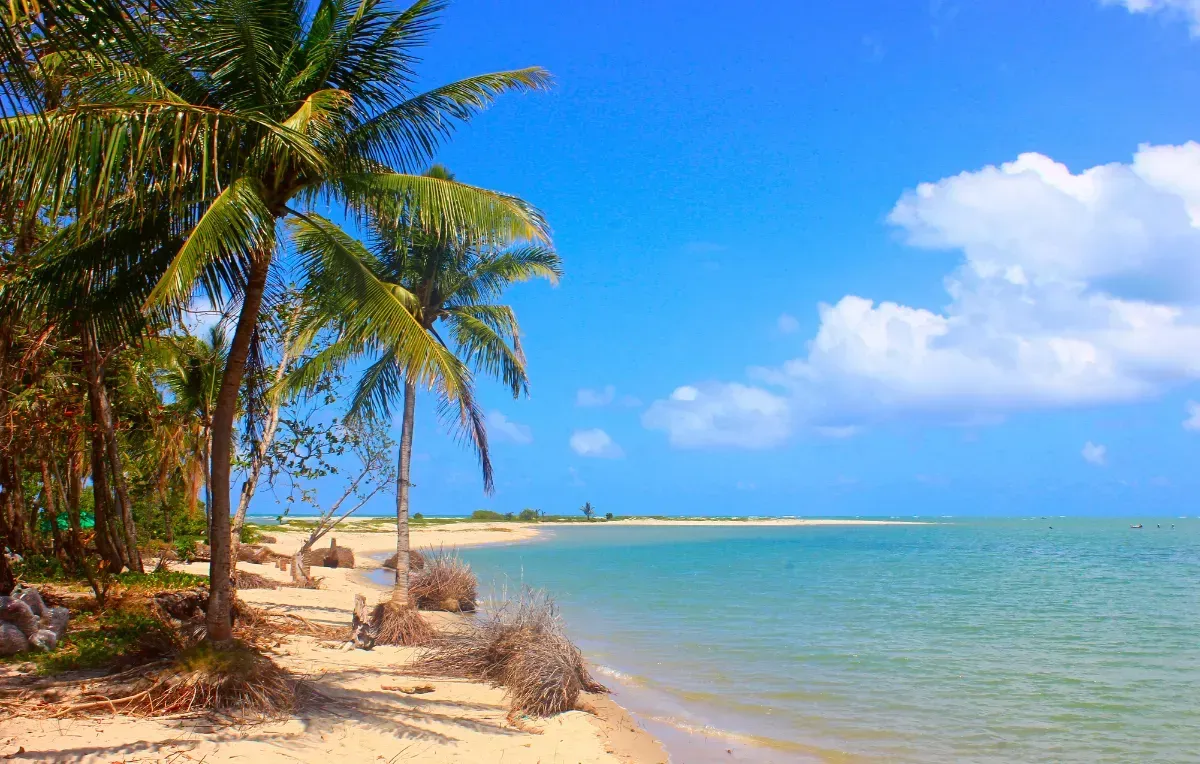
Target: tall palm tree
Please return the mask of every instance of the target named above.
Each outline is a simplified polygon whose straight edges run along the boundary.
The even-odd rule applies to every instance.
[[[409,172],[425,165],[455,124],[467,120],[505,91],[543,89],[550,82],[545,70],[534,68],[471,77],[418,95],[413,88],[417,50],[425,41],[445,3],[423,0],[397,10],[377,0],[64,0],[53,4],[58,24],[48,24],[43,12],[37,73],[56,82],[52,97],[28,92],[36,114],[19,114],[0,120],[0,194],[24,200],[26,216],[70,214],[74,222],[45,247],[119,256],[132,251],[147,307],[184,305],[199,285],[215,303],[240,302],[211,425],[212,554],[207,634],[215,643],[230,640],[230,478],[233,426],[239,391],[273,265],[285,245],[279,220],[310,221],[315,204],[332,201],[356,205],[381,196],[409,198],[427,224],[449,233],[468,227],[504,231],[515,237],[546,238],[545,224],[536,211],[515,197]],[[394,337],[408,377],[423,385],[438,383],[451,399],[460,396],[467,381],[452,356],[415,321],[406,296],[387,289],[343,248],[328,245],[325,258],[305,262],[311,276],[344,283],[343,310],[355,310]],[[345,235],[334,225],[310,225],[332,244]],[[24,77],[3,83],[10,90],[28,89]]]
[[[172,408],[183,419],[188,457],[182,466],[188,493],[189,512],[194,512],[199,486],[203,482],[205,489],[205,509],[210,529],[212,520],[212,499],[208,470],[212,441],[212,423],[229,351],[229,341],[225,329],[218,323],[209,329],[207,338],[189,336],[156,342],[160,365],[158,379],[173,397]]]
[[[377,212],[366,220],[366,244],[346,239],[338,244],[351,250],[354,259],[367,265],[372,276],[393,290],[411,297],[406,306],[428,337],[460,362],[464,369],[457,374],[465,383],[439,379],[435,385],[442,416],[477,452],[486,491],[492,491],[493,481],[485,419],[475,400],[469,370],[499,378],[516,398],[528,392],[528,380],[516,314],[510,306],[495,302],[511,284],[540,277],[556,283],[561,275],[561,258],[550,248],[533,243],[511,244],[507,232],[480,228],[455,234],[423,228],[420,212],[407,205],[388,214]],[[392,407],[403,398],[396,492],[397,556],[392,603],[401,608],[409,606],[409,497],[414,420],[419,378],[409,372],[404,349],[405,338],[373,324],[367,315],[326,312],[318,318],[318,326],[327,320],[337,326],[339,340],[296,373],[292,384],[301,384],[324,368],[363,356],[373,359],[360,378],[351,405],[351,414],[390,417]],[[296,223],[295,242],[302,255],[312,258],[330,258],[329,223],[307,218]],[[333,305],[341,305],[335,294],[341,286],[314,282],[321,297],[334,294]],[[453,183],[453,175],[438,165],[426,173],[428,177]]]

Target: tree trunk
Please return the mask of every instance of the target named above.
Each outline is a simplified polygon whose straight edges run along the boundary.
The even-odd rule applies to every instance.
[[[212,456],[212,435],[211,430],[205,430],[203,445],[203,475],[205,496],[204,509],[206,520],[206,527],[207,539],[210,545],[212,544],[212,535],[213,531],[212,520],[212,490],[210,465]]]
[[[100,555],[109,565],[111,571],[118,574],[124,566],[125,558],[121,536],[113,531],[111,505],[112,495],[109,487],[104,459],[104,449],[103,438],[94,424],[91,433],[91,461],[94,507],[94,518],[97,550]],[[98,417],[93,405],[93,423]]]
[[[8,520],[4,513],[4,507],[0,505],[0,596],[7,596],[11,594],[15,586],[15,578],[9,565],[7,553],[7,549],[11,544],[9,536]],[[0,493],[4,492],[0,488]]]
[[[234,333],[213,416],[211,431],[211,466],[209,475],[211,503],[210,517],[211,521],[210,597],[206,617],[207,639],[212,642],[226,642],[232,639],[231,611],[233,594],[230,579],[231,544],[230,479],[234,421],[248,352],[257,321],[265,288],[271,252],[258,253],[251,265],[238,322]]]
[[[247,478],[242,486],[237,510],[232,526],[232,537],[234,541],[234,559],[233,564],[236,568],[236,547],[240,540],[241,531],[264,464],[278,426],[281,401],[279,395],[272,396],[262,437],[252,458]],[[278,386],[283,379],[291,359],[291,343],[295,320],[299,313],[298,309],[289,323],[282,342],[281,358],[274,377],[274,385]]]
[[[409,523],[409,505],[410,473],[416,394],[416,383],[406,379],[405,386],[401,438],[398,455],[397,496],[396,504],[397,522],[397,556],[395,572],[395,583],[392,596],[393,602],[406,607],[410,604],[409,586],[410,544]]]
[[[53,553],[60,558],[64,558],[64,550],[58,526],[58,513],[48,461],[41,459],[41,473],[43,485],[43,499],[45,507],[45,512],[50,524],[53,547]]]
[[[140,573],[144,572],[137,546],[136,528],[132,515],[132,509],[115,432],[115,422],[105,386],[98,348],[90,327],[85,327],[85,361],[87,368],[89,395],[93,400],[92,410],[95,424],[99,426],[104,442],[116,506],[124,532],[125,562],[130,569]]]

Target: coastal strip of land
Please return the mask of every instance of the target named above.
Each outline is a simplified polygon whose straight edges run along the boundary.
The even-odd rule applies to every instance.
[[[471,681],[410,676],[403,667],[416,655],[413,648],[379,646],[370,651],[355,650],[304,636],[282,636],[271,657],[304,680],[318,694],[287,721],[226,728],[201,720],[144,719],[121,716],[58,719],[8,718],[0,731],[0,759],[18,762],[203,762],[245,761],[313,764],[416,761],[434,764],[476,764],[480,762],[618,764],[667,762],[662,746],[619,705],[606,696],[586,695],[580,709],[545,720],[526,720],[520,730],[507,721],[508,706],[502,689]],[[254,606],[291,614],[322,625],[345,626],[350,623],[355,593],[378,599],[388,591],[366,575],[395,547],[395,537],[369,522],[333,532],[339,546],[354,550],[356,568],[314,570],[322,588],[241,589],[239,597]],[[538,535],[535,528],[466,523],[448,528],[414,528],[412,548],[444,548],[525,541]],[[282,526],[270,528],[272,551],[293,554],[308,534]],[[272,566],[243,563],[238,568],[282,583],[289,574]],[[425,614],[442,628],[452,628],[456,619],[470,617],[446,613]],[[175,569],[206,576],[208,563],[191,563]]]

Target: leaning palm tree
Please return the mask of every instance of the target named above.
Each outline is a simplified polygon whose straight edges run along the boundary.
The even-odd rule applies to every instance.
[[[212,557],[206,634],[215,643],[230,640],[230,484],[233,426],[239,393],[268,284],[285,244],[279,220],[299,220],[328,242],[325,258],[306,261],[310,276],[344,284],[342,310],[355,311],[393,338],[407,377],[422,385],[438,384],[450,399],[458,399],[468,381],[452,355],[415,321],[406,296],[392,291],[338,245],[343,232],[312,217],[314,206],[331,201],[357,207],[365,200],[389,196],[413,201],[423,222],[444,233],[478,228],[544,240],[546,227],[538,213],[516,197],[410,173],[424,166],[455,124],[467,120],[505,91],[543,89],[549,82],[546,71],[536,68],[476,76],[418,94],[413,89],[416,54],[445,4],[422,0],[399,10],[375,0],[64,0],[52,4],[57,23],[41,18],[34,73],[56,86],[26,90],[30,112],[0,119],[0,195],[23,200],[26,217],[70,215],[72,223],[44,246],[52,251],[90,251],[118,257],[136,250],[134,290],[144,290],[146,308],[183,307],[200,287],[216,305],[234,301],[237,314],[211,424]],[[11,91],[27,87],[24,79],[3,82]]]
[[[551,248],[531,243],[512,243],[508,232],[484,227],[455,234],[422,226],[422,216],[409,202],[396,209],[375,212],[366,220],[366,244],[345,237],[335,245],[348,248],[351,258],[368,266],[371,276],[397,293],[406,295],[407,308],[427,336],[460,364],[456,379],[437,380],[434,386],[443,419],[477,452],[486,491],[491,491],[493,482],[485,419],[474,398],[471,371],[498,377],[516,398],[528,392],[528,380],[516,314],[510,306],[495,302],[511,284],[541,277],[556,283],[561,274],[561,259]],[[419,378],[409,372],[404,346],[407,339],[371,322],[369,315],[318,311],[316,325],[331,323],[338,333],[338,341],[299,370],[290,382],[298,386],[330,366],[365,357],[372,359],[357,385],[350,409],[351,416],[391,417],[392,407],[402,398],[401,432],[396,486],[397,554],[390,612],[409,608],[409,497],[414,421]],[[294,240],[303,257],[329,260],[332,243],[328,222],[309,218],[296,223]],[[340,307],[339,284],[316,283],[318,301],[332,295],[332,305]],[[426,177],[453,183],[453,175],[436,165]]]

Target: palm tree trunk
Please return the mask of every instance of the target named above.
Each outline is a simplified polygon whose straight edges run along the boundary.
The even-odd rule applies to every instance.
[[[91,465],[94,503],[94,517],[97,549],[101,557],[108,563],[111,572],[119,572],[125,565],[125,557],[120,535],[114,532],[111,523],[111,505],[112,495],[109,487],[104,459],[104,447],[103,438],[95,424],[98,419],[98,415],[93,404],[93,426],[91,436]]]
[[[406,379],[405,386],[401,438],[398,456],[397,497],[396,505],[397,519],[397,555],[395,571],[395,583],[392,596],[393,603],[406,607],[410,604],[409,585],[410,545],[409,522],[409,490],[411,485],[410,474],[416,393],[416,384]]]
[[[125,561],[129,568],[137,572],[144,572],[137,546],[136,528],[132,514],[132,509],[115,432],[115,422],[103,377],[103,369],[100,363],[98,346],[90,327],[85,327],[85,362],[88,367],[89,396],[93,398],[93,415],[97,416],[105,446],[117,511],[124,530]]]
[[[280,397],[276,395],[271,398],[268,410],[268,415],[262,436],[253,455],[246,480],[243,483],[239,499],[239,503],[233,522],[231,535],[235,542],[235,554],[232,564],[236,569],[236,546],[240,541],[241,531],[264,464],[278,426],[281,403]],[[288,324],[288,328],[283,338],[281,357],[275,373],[274,384],[278,386],[283,379],[291,359],[291,345],[292,333],[300,310],[296,310]]]
[[[232,639],[231,610],[232,606],[231,565],[231,514],[230,477],[233,442],[233,428],[238,399],[252,336],[256,327],[266,283],[271,254],[269,250],[256,255],[251,265],[238,322],[232,340],[211,424],[211,466],[209,476],[211,503],[210,517],[211,521],[210,598],[206,616],[207,640],[219,643]]]
[[[43,486],[43,499],[46,515],[49,521],[54,555],[60,558],[64,558],[64,549],[58,526],[58,516],[57,505],[48,460],[42,459],[40,463]]]

